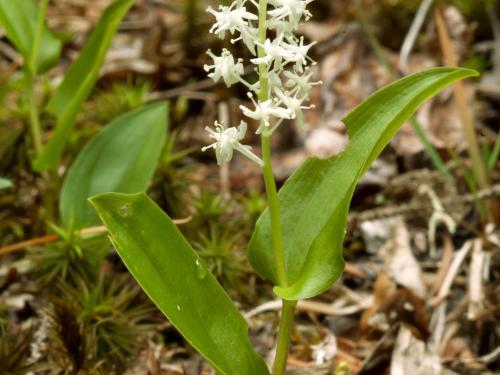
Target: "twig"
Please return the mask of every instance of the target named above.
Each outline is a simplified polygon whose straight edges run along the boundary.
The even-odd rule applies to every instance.
[[[339,304],[331,303],[326,303],[315,301],[303,300],[299,301],[296,307],[296,311],[301,311],[310,312],[327,315],[351,315],[368,308],[372,305],[372,298],[368,298],[361,303],[345,306],[339,306]],[[281,308],[282,304],[281,300],[273,300],[260,305],[244,314],[245,318],[249,319],[264,312],[278,310]]]
[[[155,92],[150,94],[146,99],[148,102],[153,101],[171,99],[182,95],[187,92],[196,92],[201,90],[205,90],[213,87],[217,85],[213,80],[209,79],[204,80],[188,84],[183,86],[160,92]]]
[[[8,58],[13,62],[19,66],[22,65],[23,60],[20,54],[10,45],[2,41],[0,41],[0,53],[2,54]]]
[[[430,328],[432,333],[431,337],[428,342],[429,349],[434,352],[438,353],[445,334],[446,318],[447,303],[445,302],[437,306],[433,313],[431,320]]]
[[[469,155],[471,159],[473,167],[473,171],[479,186],[483,189],[487,188],[489,184],[486,168],[480,152],[479,145],[473,121],[469,112],[467,102],[465,91],[465,87],[462,81],[457,81],[453,87],[455,100],[457,104],[467,144]],[[456,67],[458,64],[458,59],[453,48],[444,19],[441,8],[437,7],[435,11],[435,16],[438,33],[445,64],[451,67]]]
[[[366,221],[387,218],[397,216],[406,216],[413,215],[417,213],[426,213],[432,211],[432,204],[422,204],[422,202],[416,202],[418,203],[407,204],[403,204],[392,206],[382,207],[357,213],[351,213],[349,216],[349,222],[360,221]],[[471,193],[460,196],[455,196],[442,199],[443,206],[449,211],[449,208],[461,204],[471,203],[478,199],[482,199],[500,196],[500,183],[479,191],[475,193]]]
[[[477,358],[477,361],[487,364],[491,363],[495,361],[499,358],[500,358],[500,346],[499,346],[490,353]]]
[[[220,82],[215,82],[211,79],[205,79],[200,81],[199,81],[164,91],[154,92],[147,96],[146,101],[148,102],[171,99],[181,96],[187,96],[192,99],[203,100],[207,100],[217,97],[210,93],[201,92],[201,91],[210,89],[215,87],[221,84]],[[253,69],[250,65],[244,68],[244,75],[253,73]]]
[[[10,245],[0,248],[0,255],[3,255],[15,252],[32,246],[41,245],[53,242],[59,239],[60,237],[56,235],[52,234],[41,237],[24,241],[14,244]]]
[[[420,5],[412,24],[406,37],[404,41],[400,52],[400,56],[399,60],[400,70],[407,72],[408,70],[408,58],[412,50],[416,40],[417,36],[420,31],[426,16],[434,0],[423,0]]]
[[[484,300],[483,284],[482,280],[483,276],[483,268],[485,260],[485,253],[484,253],[481,239],[475,239],[471,257],[469,273],[469,301],[467,317],[472,320],[476,318],[483,306]]]
[[[50,234],[44,236],[24,241],[14,244],[5,246],[0,248],[0,256],[3,255],[19,251],[29,247],[48,244],[56,241],[62,238],[55,234]],[[107,232],[107,228],[104,226],[98,226],[86,228],[76,231],[77,235],[83,236],[93,234],[99,234]],[[186,218],[172,220],[176,225],[180,225],[188,223],[191,219],[191,216]]]
[[[442,258],[440,263],[439,268],[432,286],[431,295],[436,295],[440,289],[448,272],[450,266],[453,258],[453,251],[454,249],[452,241],[449,235],[445,235],[444,242]]]
[[[462,247],[455,255],[453,259],[452,263],[440,289],[438,295],[430,301],[428,305],[435,306],[441,302],[448,294],[454,279],[458,273],[459,270],[462,263],[470,250],[472,246],[472,241],[467,241]]]

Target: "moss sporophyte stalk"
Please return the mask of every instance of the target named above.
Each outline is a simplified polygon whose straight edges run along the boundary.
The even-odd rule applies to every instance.
[[[309,99],[309,91],[312,86],[322,83],[312,81],[311,66],[316,63],[308,56],[308,51],[315,43],[305,43],[304,38],[294,35],[301,23],[312,17],[306,6],[313,0],[262,0],[258,2],[251,0],[237,0],[229,6],[220,5],[217,11],[208,6],[207,11],[215,17],[215,23],[209,31],[224,39],[229,33],[231,43],[243,43],[253,57],[246,63],[254,66],[259,78],[254,84],[244,79],[244,59],[233,56],[226,48],[218,56],[209,50],[208,54],[213,60],[213,64],[204,67],[209,77],[216,81],[222,79],[228,87],[240,83],[247,87],[251,106],[240,106],[243,115],[260,123],[255,133],[261,135],[262,147],[262,159],[253,153],[250,146],[242,144],[247,130],[247,124],[243,121],[236,127],[227,124],[215,122],[215,131],[207,127],[210,137],[216,141],[203,149],[214,148],[218,165],[231,161],[235,149],[262,167],[272,225],[273,242],[269,247],[273,249],[277,265],[279,285],[285,288],[288,284],[284,258],[281,222],[278,208],[277,191],[272,170],[269,139],[273,132],[286,120],[294,120],[300,131],[304,131],[304,117],[302,111],[314,106],[305,104]],[[284,374],[295,302],[284,300],[273,374]],[[272,30],[275,36],[272,40],[268,36],[267,30]],[[246,8],[254,8],[255,13]]]

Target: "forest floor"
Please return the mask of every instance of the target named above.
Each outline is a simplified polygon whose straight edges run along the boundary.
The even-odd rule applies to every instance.
[[[179,226],[248,319],[252,343],[266,359],[272,360],[280,302],[273,296],[271,285],[259,279],[245,259],[246,246],[256,219],[266,206],[260,168],[237,154],[227,169],[219,169],[212,154],[200,149],[211,142],[203,128],[222,118],[239,124],[239,105],[248,101],[243,90],[214,83],[203,70],[207,48],[219,49],[224,43],[208,33],[212,19],[205,11],[207,0],[138,0],[124,20],[109,52],[96,87],[80,115],[53,187],[30,168],[27,122],[22,106],[20,57],[0,32],[0,171],[15,187],[0,191],[0,374],[37,374],[209,374],[214,373],[144,295],[109,244],[105,259],[98,258],[92,248],[108,241],[103,235],[79,247],[59,239],[56,220],[46,220],[51,211],[43,203],[47,189],[59,189],[65,171],[88,140],[114,117],[149,101],[170,101],[169,138],[148,193],[172,218],[185,219]],[[479,70],[482,76],[465,82],[466,111],[474,120],[478,138],[488,163],[488,186],[478,186],[470,166],[460,113],[453,89],[445,90],[418,110],[417,120],[451,174],[451,182],[434,165],[412,124],[406,124],[362,179],[352,202],[344,253],[347,265],[343,277],[321,296],[298,303],[289,361],[289,374],[500,374],[500,171],[495,148],[500,141],[500,8],[473,1],[447,1],[441,10],[459,64]],[[311,51],[317,63],[313,73],[324,85],[314,87],[310,99],[317,106],[306,113],[307,130],[303,135],[292,126],[282,126],[273,140],[273,165],[279,185],[309,156],[326,157],[339,153],[349,140],[341,119],[372,92],[400,76],[445,63],[435,21],[436,13],[431,9],[407,59],[399,52],[418,8],[418,1],[316,1],[311,4],[313,18],[299,31],[309,40],[318,42]],[[49,82],[39,82],[39,92],[59,81],[82,47],[109,0],[51,0],[47,24],[66,39],[62,62],[49,72]],[[256,136],[248,141],[258,151],[260,142]],[[50,120],[44,135],[50,134]]]

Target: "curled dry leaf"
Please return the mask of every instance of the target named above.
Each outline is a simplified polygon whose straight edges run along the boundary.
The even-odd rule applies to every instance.
[[[392,235],[381,250],[381,254],[384,261],[384,268],[388,274],[392,277],[395,282],[411,290],[413,293],[421,298],[425,298],[426,294],[426,288],[423,282],[422,272],[419,264],[412,252],[410,241],[410,235],[402,218],[395,220]]]
[[[416,338],[409,329],[404,326],[401,326],[397,336],[392,355],[390,375],[412,374],[413,375],[426,375],[430,374],[439,375],[443,374],[440,359],[436,354],[429,351],[424,342]]]
[[[425,317],[424,302],[410,290],[405,288],[397,288],[396,284],[383,272],[378,275],[374,289],[374,301],[372,306],[362,314],[360,326],[361,330],[366,332],[370,329],[385,332],[398,323],[402,323],[418,338],[422,340],[427,340],[430,335]]]

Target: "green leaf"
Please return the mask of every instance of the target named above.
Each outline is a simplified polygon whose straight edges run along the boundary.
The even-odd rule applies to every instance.
[[[14,45],[23,57],[25,66],[28,66],[33,49],[37,25],[37,21],[39,10],[35,0],[0,0],[0,23],[4,28],[8,38]],[[61,47],[61,43],[50,31],[44,24],[40,38],[40,42],[36,62],[36,72],[31,73],[42,73],[49,69],[57,63],[60,53]]]
[[[86,199],[96,194],[108,192],[135,193],[145,191],[154,172],[164,143],[167,124],[167,105],[163,103],[157,103],[133,111],[119,117],[109,124],[86,145],[70,168],[63,183],[59,208],[62,222],[66,228],[75,229],[98,224],[100,220]]]
[[[0,177],[0,190],[9,188],[13,186],[11,181],[7,179]]]
[[[249,342],[247,324],[230,299],[187,242],[171,219],[151,200],[144,193],[129,195],[112,193],[101,195],[91,198],[91,202],[109,231],[113,242],[124,263],[148,295],[191,345],[206,358],[220,374],[249,375],[264,375],[269,373],[263,360],[254,351]]]
[[[349,134],[349,144],[344,152],[336,156],[324,160],[309,158],[286,182],[279,193],[279,205],[283,228],[284,251],[288,286],[276,286],[274,292],[282,298],[293,300],[313,297],[325,291],[340,275],[343,269],[342,246],[349,205],[357,182],[403,124],[418,107],[421,103],[435,94],[444,87],[460,79],[478,75],[475,71],[466,69],[444,68],[436,68],[408,76],[389,85],[376,92],[344,118]],[[276,285],[278,278],[274,253],[271,249],[272,239],[269,213],[267,209],[259,219],[249,245],[248,257],[251,263],[261,277],[272,280]]]
[[[50,101],[48,107],[57,117],[57,123],[53,135],[42,151],[41,155],[34,161],[34,168],[38,171],[52,169],[57,167],[65,145],[70,135],[74,125],[76,117],[81,106],[89,96],[97,80],[108,49],[122,19],[135,0],[118,0],[107,7],[78,58],[70,67],[63,81]]]
[[[489,171],[493,171],[495,168],[498,158],[499,160],[500,152],[500,131],[497,135],[497,136],[493,150],[492,150],[487,159],[487,167]]]

